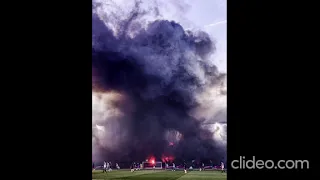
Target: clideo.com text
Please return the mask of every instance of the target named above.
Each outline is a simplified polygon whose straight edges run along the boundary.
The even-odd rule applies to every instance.
[[[247,158],[244,156],[240,156],[239,160],[235,160],[231,161],[231,168],[234,169],[309,169],[309,161],[307,160],[281,160],[277,161],[269,160],[257,160],[255,156],[254,156],[251,158]]]

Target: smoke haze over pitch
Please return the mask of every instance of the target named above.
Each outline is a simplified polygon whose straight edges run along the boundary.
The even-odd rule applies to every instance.
[[[93,127],[93,161],[114,160],[142,160],[151,155],[160,158],[165,154],[172,155],[177,159],[210,159],[221,160],[225,153],[226,129],[221,123],[226,123],[226,90],[225,86],[226,75],[219,72],[210,59],[215,50],[215,44],[207,33],[200,31],[195,32],[187,31],[178,23],[161,19],[161,9],[157,0],[153,5],[147,5],[142,2],[135,1],[130,9],[123,9],[111,1],[93,1],[92,33],[92,55]],[[183,9],[177,0],[174,5]],[[174,146],[167,145],[174,140]],[[210,126],[214,122],[220,122]]]

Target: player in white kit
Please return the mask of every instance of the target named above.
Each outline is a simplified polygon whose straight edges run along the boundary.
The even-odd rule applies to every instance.
[[[225,163],[221,162],[221,171],[222,173],[225,172],[224,168],[224,164]]]
[[[111,162],[109,162],[108,161],[107,166],[108,171],[112,171],[111,164]]]
[[[104,160],[103,171],[104,172],[106,172],[107,166],[106,160],[105,162]]]

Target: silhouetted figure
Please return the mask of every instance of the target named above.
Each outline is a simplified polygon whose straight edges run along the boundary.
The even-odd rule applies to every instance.
[[[184,172],[187,173],[187,165],[188,164],[184,163]]]
[[[130,169],[131,167],[131,172],[134,172],[135,164],[133,162],[131,166]]]

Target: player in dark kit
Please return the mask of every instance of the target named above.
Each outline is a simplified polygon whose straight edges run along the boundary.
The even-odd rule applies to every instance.
[[[184,163],[184,172],[187,173],[187,165],[188,164]]]
[[[133,162],[131,166],[130,169],[131,167],[131,172],[134,172],[135,164]]]
[[[173,163],[172,167],[172,171],[175,171],[175,163]]]
[[[200,171],[204,170],[204,166],[205,168],[204,164],[203,162],[200,168]]]

